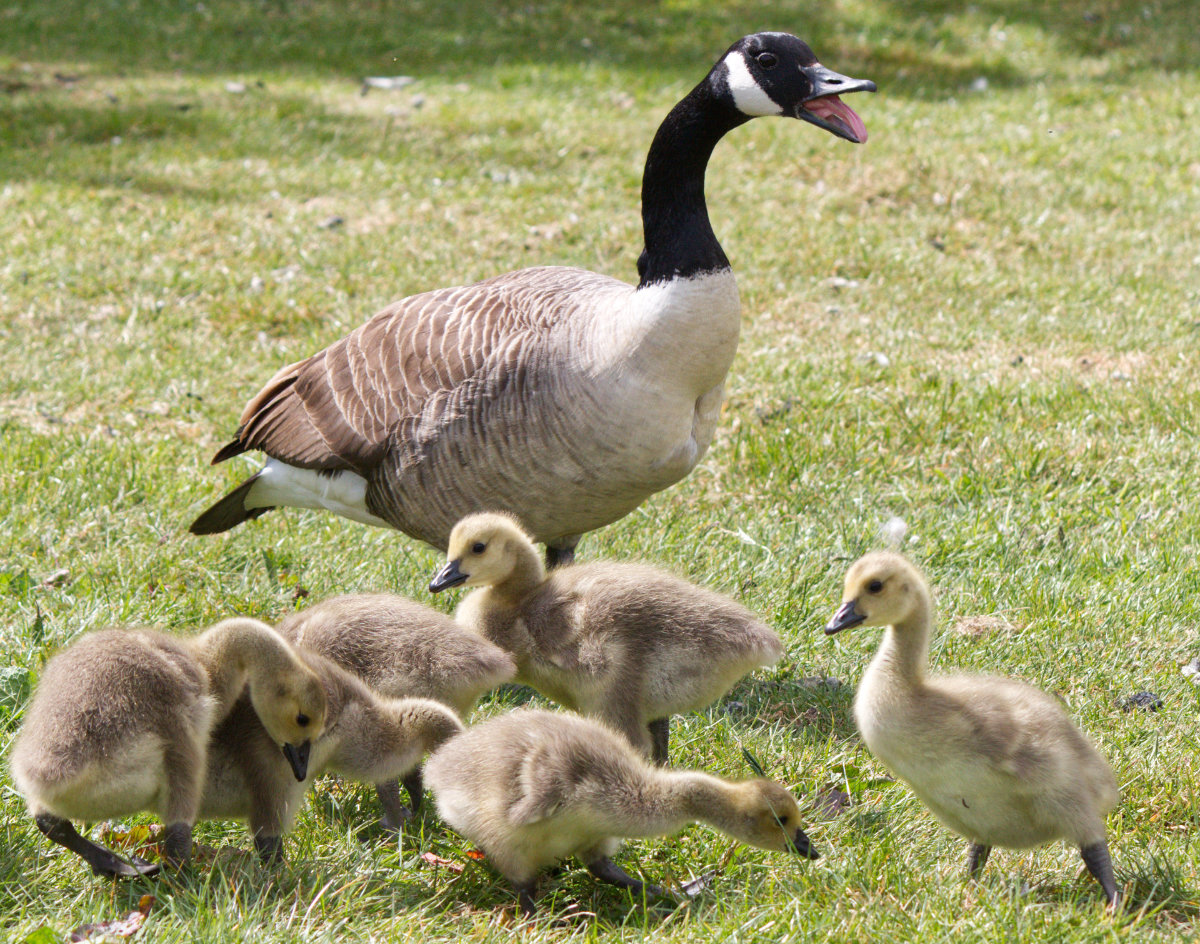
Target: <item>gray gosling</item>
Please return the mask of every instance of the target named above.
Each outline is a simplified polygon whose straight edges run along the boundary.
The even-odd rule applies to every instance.
[[[277,629],[292,644],[328,658],[367,683],[372,689],[391,698],[412,697],[430,698],[447,705],[464,719],[482,695],[516,676],[516,666],[512,658],[501,649],[458,625],[450,616],[396,594],[361,594],[334,597],[286,617]],[[397,830],[411,814],[401,805],[398,781],[391,779],[375,784],[384,813],[381,823],[387,830]],[[423,791],[419,765],[404,778],[413,814],[419,808]]]
[[[133,856],[131,863],[79,834],[69,820],[90,822],[147,811],[157,812],[165,824],[164,856],[176,865],[190,858],[192,826],[201,812],[210,733],[226,717],[243,691],[264,728],[265,747],[280,764],[285,760],[297,779],[305,778],[311,744],[325,728],[327,697],[316,676],[269,626],[254,619],[237,618],[222,621],[190,640],[147,629],[109,629],[89,633],[47,662],[18,736],[11,763],[13,777],[41,833],[82,857],[98,875],[130,876],[155,874],[160,867]]]
[[[1082,859],[1113,906],[1118,900],[1103,816],[1119,802],[1117,783],[1107,762],[1052,697],[1028,685],[998,676],[926,676],[933,607],[926,582],[914,566],[898,554],[876,551],[853,563],[845,578],[844,601],[824,631],[830,635],[856,625],[887,626],[882,643],[863,676],[854,701],[854,718],[867,746],[890,770],[903,779],[945,825],[969,839],[968,876],[977,877],[993,845],[1024,849],[1062,837],[1079,846]]]
[[[767,779],[733,782],[699,772],[666,770],[649,764],[621,735],[590,719],[547,711],[519,710],[474,725],[439,748],[426,762],[425,777],[442,819],[479,847],[515,888],[523,914],[534,915],[537,875],[542,868],[575,854],[596,878],[639,894],[668,895],[662,888],[633,879],[610,859],[620,846],[619,837],[651,837],[674,833],[693,821],[701,821],[744,843],[772,851],[789,851],[813,859],[819,856],[801,828],[798,804],[782,785]]]
[[[391,698],[378,694],[358,678],[325,657],[298,647],[298,655],[320,681],[328,706],[324,731],[312,744],[306,778],[295,777],[281,758],[249,697],[243,696],[213,734],[202,812],[206,818],[245,819],[263,862],[282,860],[282,836],[289,831],[313,780],[325,772],[336,773],[355,781],[376,784],[408,775],[418,768],[424,756],[463,728],[458,716],[442,703],[424,698]]]
[[[446,563],[430,584],[431,593],[460,585],[480,588],[460,601],[455,619],[512,654],[517,664],[517,680],[573,710],[602,719],[659,763],[668,762],[669,715],[703,708],[722,696],[746,673],[779,660],[785,651],[778,635],[749,610],[726,597],[647,565],[601,562],[559,567],[547,573],[530,536],[509,515],[481,512],[461,519],[451,532]]]

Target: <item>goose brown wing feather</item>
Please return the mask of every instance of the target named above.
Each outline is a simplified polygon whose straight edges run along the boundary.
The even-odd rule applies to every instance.
[[[517,365],[487,362],[513,359],[520,347],[506,342],[531,330],[556,312],[535,292],[527,292],[529,270],[524,270],[525,292],[512,276],[501,276],[467,287],[438,290],[398,301],[325,350],[281,369],[246,406],[236,440],[220,451],[214,462],[248,450],[260,450],[277,459],[302,468],[321,470],[352,470],[366,477],[402,439],[430,429],[428,420],[462,404],[473,377],[486,369],[508,370]]]

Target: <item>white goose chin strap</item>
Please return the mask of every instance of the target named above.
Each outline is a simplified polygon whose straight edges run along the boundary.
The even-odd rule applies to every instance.
[[[770,97],[755,80],[749,70],[742,52],[731,52],[724,61],[727,71],[729,88],[735,105],[742,113],[752,117],[783,115],[783,108]]]

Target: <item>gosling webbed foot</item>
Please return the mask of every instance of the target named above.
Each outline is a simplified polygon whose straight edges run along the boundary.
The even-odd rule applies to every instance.
[[[976,880],[987,861],[992,847],[981,843],[971,842],[968,849],[967,868],[968,880]]]
[[[1090,873],[1101,885],[1110,906],[1115,909],[1121,900],[1116,887],[1110,854],[1106,841],[1103,840],[1080,848],[1080,855]]]
[[[412,814],[409,810],[401,801],[398,781],[394,779],[375,784],[383,814],[378,824],[385,832],[396,833],[402,829],[404,824],[411,819]]]
[[[671,893],[659,886],[636,879],[631,876],[613,862],[606,855],[585,864],[588,871],[601,881],[630,890],[635,895],[643,895],[647,897],[674,898]]]
[[[652,759],[655,764],[662,766],[668,765],[669,759],[669,718],[661,718],[650,721],[647,726],[650,734],[652,745]]]
[[[147,861],[137,856],[131,856],[127,860],[116,853],[87,839],[78,833],[69,821],[51,814],[43,813],[34,817],[37,828],[52,841],[79,855],[91,868],[94,874],[112,877],[150,877],[159,874],[161,866]]]

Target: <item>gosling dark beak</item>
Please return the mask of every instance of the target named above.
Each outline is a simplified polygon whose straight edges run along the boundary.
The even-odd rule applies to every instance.
[[[801,70],[809,80],[813,92],[796,108],[795,117],[808,121],[840,137],[855,143],[866,142],[867,131],[861,118],[838,97],[843,94],[861,91],[875,92],[877,88],[875,83],[869,80],[856,79],[834,72],[817,62]]]
[[[843,603],[836,612],[830,622],[824,629],[825,634],[832,635],[850,627],[857,626],[867,618],[862,614],[858,613],[856,609],[856,601],[852,600]]]
[[[820,858],[820,854],[815,848],[806,833],[801,829],[797,829],[795,834],[789,839],[790,851],[812,860]]]
[[[459,560],[453,560],[446,563],[438,573],[432,579],[429,587],[430,593],[436,593],[460,585],[468,579],[469,575],[462,573]]]
[[[282,752],[291,767],[297,781],[301,782],[306,779],[311,749],[311,741],[306,741],[297,746],[289,743],[282,744]]]

